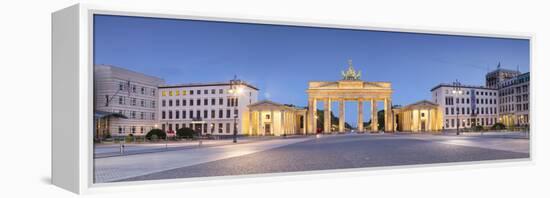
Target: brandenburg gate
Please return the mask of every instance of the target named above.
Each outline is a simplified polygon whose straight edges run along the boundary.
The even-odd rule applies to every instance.
[[[350,59],[347,71],[342,71],[343,79],[335,82],[319,81],[310,81],[307,91],[308,97],[308,112],[307,133],[314,134],[317,132],[317,102],[322,101],[324,105],[324,132],[328,133],[332,132],[331,113],[331,103],[338,100],[339,110],[338,116],[339,118],[338,132],[345,132],[345,101],[358,101],[358,115],[357,119],[358,127],[358,132],[364,132],[363,122],[364,118],[363,113],[363,108],[364,102],[370,102],[371,110],[371,131],[375,132],[379,130],[377,116],[377,102],[384,101],[384,113],[385,122],[384,127],[385,131],[393,131],[393,117],[391,114],[391,100],[392,92],[391,83],[387,82],[368,82],[360,80],[362,72],[354,70]]]

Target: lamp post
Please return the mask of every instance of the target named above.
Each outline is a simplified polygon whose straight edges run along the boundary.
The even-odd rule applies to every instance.
[[[453,88],[452,93],[457,96],[457,99],[458,99],[458,95],[462,95],[463,92],[462,91],[460,87],[461,85],[459,81],[457,79],[454,83],[453,81]],[[456,110],[457,125],[456,128],[456,135],[459,135],[459,128],[461,121],[459,119],[459,113],[458,102],[461,100],[457,100],[456,101],[456,106],[455,104]]]
[[[230,80],[230,85],[229,94],[231,94],[231,97],[233,101],[234,111],[233,110],[234,117],[233,115],[234,121],[233,126],[233,143],[237,143],[237,127],[236,122],[237,124],[237,120],[238,112],[237,114],[238,106],[238,97],[242,92],[243,91],[241,86],[239,86],[243,83],[235,76],[233,80]]]

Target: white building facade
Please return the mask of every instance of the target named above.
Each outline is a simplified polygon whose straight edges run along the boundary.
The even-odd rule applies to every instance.
[[[258,101],[258,88],[244,82],[240,83],[236,89],[236,93],[231,92],[233,86],[228,82],[220,83],[200,83],[194,84],[164,85],[159,87],[159,94],[158,99],[159,103],[158,114],[160,128],[166,131],[171,132],[184,127],[193,129],[202,135],[207,135],[220,136],[233,135],[235,125],[238,135],[244,135],[242,126],[248,126],[248,110],[247,106]]]
[[[526,72],[528,73],[521,74],[509,79],[503,81],[498,84],[499,94],[499,113],[500,111],[499,121],[507,126],[524,126],[529,125],[529,108],[530,72]]]
[[[119,114],[127,118],[120,118],[111,117],[103,119],[108,123],[105,128],[105,132],[113,136],[126,136],[130,134],[138,136],[144,135],[150,130],[156,127],[158,119],[158,86],[164,84],[164,80],[159,78],[128,70],[123,68],[107,65],[95,65],[94,70],[94,112],[105,112]]]
[[[480,126],[489,127],[497,123],[499,114],[498,109],[498,91],[497,89],[478,86],[467,86],[461,85],[457,86],[450,84],[440,84],[431,89],[432,101],[440,106],[443,112],[443,129],[469,128],[473,126]]]

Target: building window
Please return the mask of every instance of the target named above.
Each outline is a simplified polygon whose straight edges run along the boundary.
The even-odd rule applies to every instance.
[[[234,112],[234,117],[237,118],[238,118],[238,109],[235,109]]]
[[[201,90],[197,90],[197,95],[200,95],[201,94]]]
[[[219,89],[219,94],[223,94],[223,89]]]
[[[168,119],[172,119],[172,111],[169,111],[168,114]]]
[[[189,106],[193,106],[194,100],[190,99],[189,102]]]
[[[196,114],[197,118],[201,118],[201,112],[202,111],[198,110],[196,112],[197,116]]]
[[[215,118],[215,110],[211,110],[211,118]]]
[[[207,95],[208,94],[208,90],[204,90],[204,94]]]
[[[193,95],[194,94],[194,90],[190,90],[190,95]]]
[[[213,97],[211,100],[211,105],[214,106],[215,105],[215,101],[216,101]]]
[[[180,100],[175,100],[175,105],[178,106],[180,105]]]
[[[182,119],[186,119],[187,115],[185,110],[183,110],[182,113]]]
[[[226,112],[226,118],[232,118],[230,117],[231,113],[231,110],[227,109]]]
[[[194,118],[193,112],[191,109],[189,112],[189,116],[191,119]]]
[[[204,118],[208,118],[208,111],[206,110],[203,111]]]
[[[219,98],[219,105],[223,105],[223,98]]]
[[[166,119],[166,112],[164,111],[162,111],[162,116],[161,114],[162,119]]]
[[[204,106],[207,106],[208,104],[208,99],[204,99]]]
[[[175,111],[175,119],[179,119],[179,111]]]
[[[226,123],[226,133],[230,133],[230,123]]]
[[[162,100],[162,107],[165,107],[166,105],[166,100]]]
[[[143,86],[141,89],[141,94],[145,94],[145,88]]]
[[[169,100],[168,105],[168,106],[172,106],[173,105],[173,101],[171,100]]]
[[[201,100],[199,99],[197,99],[197,106],[200,106],[201,104]]]
[[[219,110],[219,113],[218,118],[223,118],[223,110]]]
[[[187,104],[187,100],[183,99],[182,102],[182,106],[186,106]]]
[[[223,125],[224,124],[220,123],[218,125],[218,133],[223,133]]]

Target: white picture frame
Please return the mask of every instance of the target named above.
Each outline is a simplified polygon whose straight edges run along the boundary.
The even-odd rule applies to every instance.
[[[370,30],[438,34],[468,36],[484,36],[489,37],[526,39],[530,40],[531,52],[534,39],[534,35],[525,33],[499,33],[464,30],[455,30],[439,29],[425,30],[406,27],[373,27],[363,24],[333,24],[322,21],[302,20],[298,21],[281,18],[272,18],[200,13],[180,12],[161,10],[145,10],[105,7],[87,4],[78,4],[58,11],[52,14],[52,184],[78,194],[100,191],[122,190],[132,188],[133,184],[147,185],[154,184],[177,187],[183,186],[183,181],[194,181],[211,180],[216,178],[200,178],[135,182],[129,184],[124,182],[113,184],[94,184],[93,177],[93,52],[93,14],[99,14],[180,19],[194,19],[218,21],[305,26]],[[534,154],[531,149],[529,159],[496,161],[503,162],[530,163]],[[339,172],[338,170],[308,172],[307,174]],[[461,162],[452,164],[477,164],[494,162]],[[416,166],[406,166],[403,168],[412,167],[438,166],[442,165],[420,165]],[[530,95],[531,107],[535,105],[535,99]],[[533,117],[530,125],[534,130],[536,124]],[[285,173],[282,175],[300,175],[300,173]],[[236,178],[249,178],[255,176],[236,176]],[[363,170],[378,170],[382,168],[366,168]],[[530,107],[530,114],[534,117],[533,111]],[[530,141],[532,149],[534,141]],[[274,174],[264,174],[268,177]],[[534,134],[530,133],[531,140]],[[531,86],[531,91],[535,88]]]

